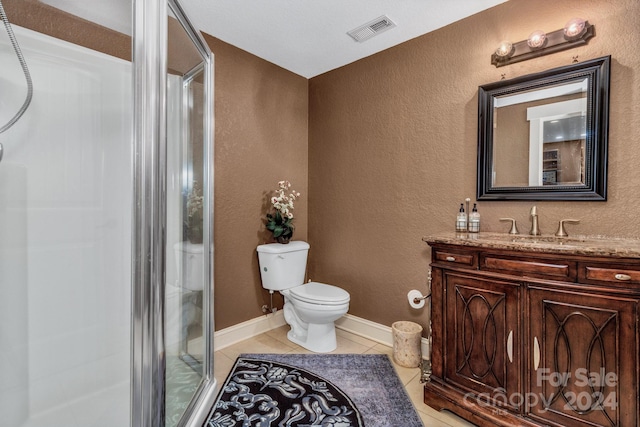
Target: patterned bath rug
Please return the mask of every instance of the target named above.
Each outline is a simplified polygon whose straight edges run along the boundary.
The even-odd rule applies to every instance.
[[[223,385],[203,427],[269,426],[278,427],[298,426],[365,427],[424,427],[421,422],[388,357],[380,354],[364,355],[340,354],[241,354]]]

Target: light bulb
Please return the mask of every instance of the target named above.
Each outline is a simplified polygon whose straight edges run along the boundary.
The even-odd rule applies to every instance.
[[[502,41],[495,52],[497,56],[502,57],[506,57],[510,55],[512,51],[513,47],[512,43],[508,41]]]
[[[531,48],[538,48],[542,47],[546,39],[546,33],[541,30],[536,30],[530,34],[528,38],[527,43]]]
[[[578,18],[574,18],[567,22],[564,28],[564,33],[566,37],[571,38],[576,37],[581,35],[585,28],[585,20]]]

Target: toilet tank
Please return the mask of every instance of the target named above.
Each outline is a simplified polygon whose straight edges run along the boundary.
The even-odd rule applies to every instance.
[[[179,242],[174,245],[175,260],[178,279],[178,285],[183,288],[195,291],[204,290],[204,253],[202,244],[195,244],[188,242]]]
[[[279,243],[261,245],[257,247],[262,282],[262,286],[266,289],[277,291],[291,288],[303,284],[304,282],[309,244],[303,241],[292,241],[287,244],[277,244]]]

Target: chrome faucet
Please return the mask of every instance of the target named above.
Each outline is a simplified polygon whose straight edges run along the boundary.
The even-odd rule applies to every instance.
[[[530,213],[532,224],[529,234],[534,236],[541,235],[539,228],[538,222],[537,207],[534,205],[531,209]]]

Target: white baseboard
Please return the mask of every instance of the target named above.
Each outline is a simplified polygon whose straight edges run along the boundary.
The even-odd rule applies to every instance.
[[[335,324],[337,328],[388,346],[393,346],[392,328],[373,322],[366,319],[348,314],[346,314],[336,321]]]
[[[261,334],[270,330],[286,325],[282,309],[275,313],[269,314],[243,322],[221,330],[214,332],[214,352],[241,341]]]
[[[214,332],[214,352],[241,341],[258,335],[273,329],[286,325],[284,318],[283,311],[281,309],[275,313],[248,320],[239,324]],[[335,322],[337,328],[371,340],[390,347],[393,347],[393,337],[392,328],[369,320],[348,314],[347,314]],[[429,344],[427,339],[423,337],[421,340],[421,349],[423,355],[429,355]]]
[[[337,328],[354,334],[393,348],[393,333],[391,327],[376,323],[369,320],[348,314],[346,314],[335,322]],[[429,346],[429,342],[427,338],[421,337],[421,350],[423,355],[430,355]]]

